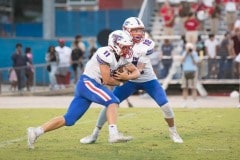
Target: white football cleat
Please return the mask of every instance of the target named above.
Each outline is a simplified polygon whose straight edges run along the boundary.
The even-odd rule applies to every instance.
[[[34,143],[36,142],[37,138],[37,136],[34,130],[36,128],[30,127],[27,129],[27,140],[28,148],[30,149],[34,149]]]
[[[183,140],[182,139],[177,132],[178,131],[174,131],[170,130],[169,131],[170,135],[169,133],[171,139],[172,139],[174,143],[183,143]]]
[[[97,141],[98,135],[92,134],[90,135],[85,137],[81,139],[80,138],[80,143],[85,144],[90,144],[95,143],[96,139]]]
[[[134,138],[131,136],[125,136],[121,133],[119,133],[115,135],[110,135],[108,141],[110,143],[120,143],[130,141]]]

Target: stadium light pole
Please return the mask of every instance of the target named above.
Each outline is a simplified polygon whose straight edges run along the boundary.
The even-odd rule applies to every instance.
[[[43,0],[43,38],[46,39],[51,39],[55,38],[55,0]]]

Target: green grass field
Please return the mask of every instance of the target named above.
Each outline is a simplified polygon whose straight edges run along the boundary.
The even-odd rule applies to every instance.
[[[168,136],[168,129],[161,112],[159,108],[119,108],[118,129],[126,135],[132,135],[135,139],[127,143],[110,144],[107,142],[108,136],[107,124],[103,129],[97,143],[88,145],[79,144],[79,139],[91,133],[96,121],[100,108],[90,108],[86,114],[73,127],[64,127],[55,131],[46,134],[40,137],[35,145],[35,149],[30,151],[27,147],[26,138],[26,128],[30,126],[36,126],[45,122],[51,118],[65,113],[65,109],[0,109],[0,160],[7,160],[16,159],[21,160],[40,159],[44,160],[61,159],[65,160],[69,159],[96,160],[178,160],[235,160],[240,159],[240,109],[175,109],[176,122],[178,130],[184,141],[184,144],[176,144],[171,141]]]

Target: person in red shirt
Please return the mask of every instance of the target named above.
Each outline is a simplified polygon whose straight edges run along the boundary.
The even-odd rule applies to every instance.
[[[170,5],[168,1],[165,1],[165,2],[162,6],[159,11],[159,15],[161,16],[165,16],[163,15],[167,14],[168,10],[169,11],[174,15],[174,8]]]
[[[167,35],[173,35],[174,30],[173,29],[175,17],[174,14],[174,8],[167,2],[169,1],[165,1],[165,2],[162,7],[161,7],[159,11],[159,15],[163,18],[164,24],[164,34]]]
[[[167,35],[173,35],[174,33],[174,25],[175,17],[169,9],[166,14],[163,16],[164,24],[164,34]]]
[[[186,31],[186,42],[191,43],[195,45],[197,41],[198,37],[198,34],[199,22],[196,18],[194,14],[192,13],[193,12],[189,13],[188,19],[185,21],[184,26],[184,27]]]
[[[185,34],[184,24],[186,20],[187,19],[189,14],[191,11],[192,10],[191,5],[189,2],[185,1],[181,1],[181,2],[178,8],[179,22],[179,31],[181,32],[178,32],[182,35],[186,35]]]

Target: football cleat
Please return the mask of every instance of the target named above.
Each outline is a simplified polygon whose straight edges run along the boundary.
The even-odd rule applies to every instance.
[[[169,133],[170,137],[174,143],[183,143],[183,140],[182,139],[177,132],[178,131],[174,131],[170,130],[169,131],[170,135]]]
[[[36,128],[30,127],[27,129],[27,140],[28,148],[30,149],[34,149],[34,143],[36,142],[37,138],[37,136],[34,130]]]
[[[120,143],[130,141],[134,138],[131,136],[125,136],[121,133],[119,133],[115,135],[110,135],[108,141],[110,143]]]
[[[91,135],[85,137],[81,139],[80,138],[80,143],[85,144],[90,144],[95,143],[98,137],[98,135],[91,134]]]

